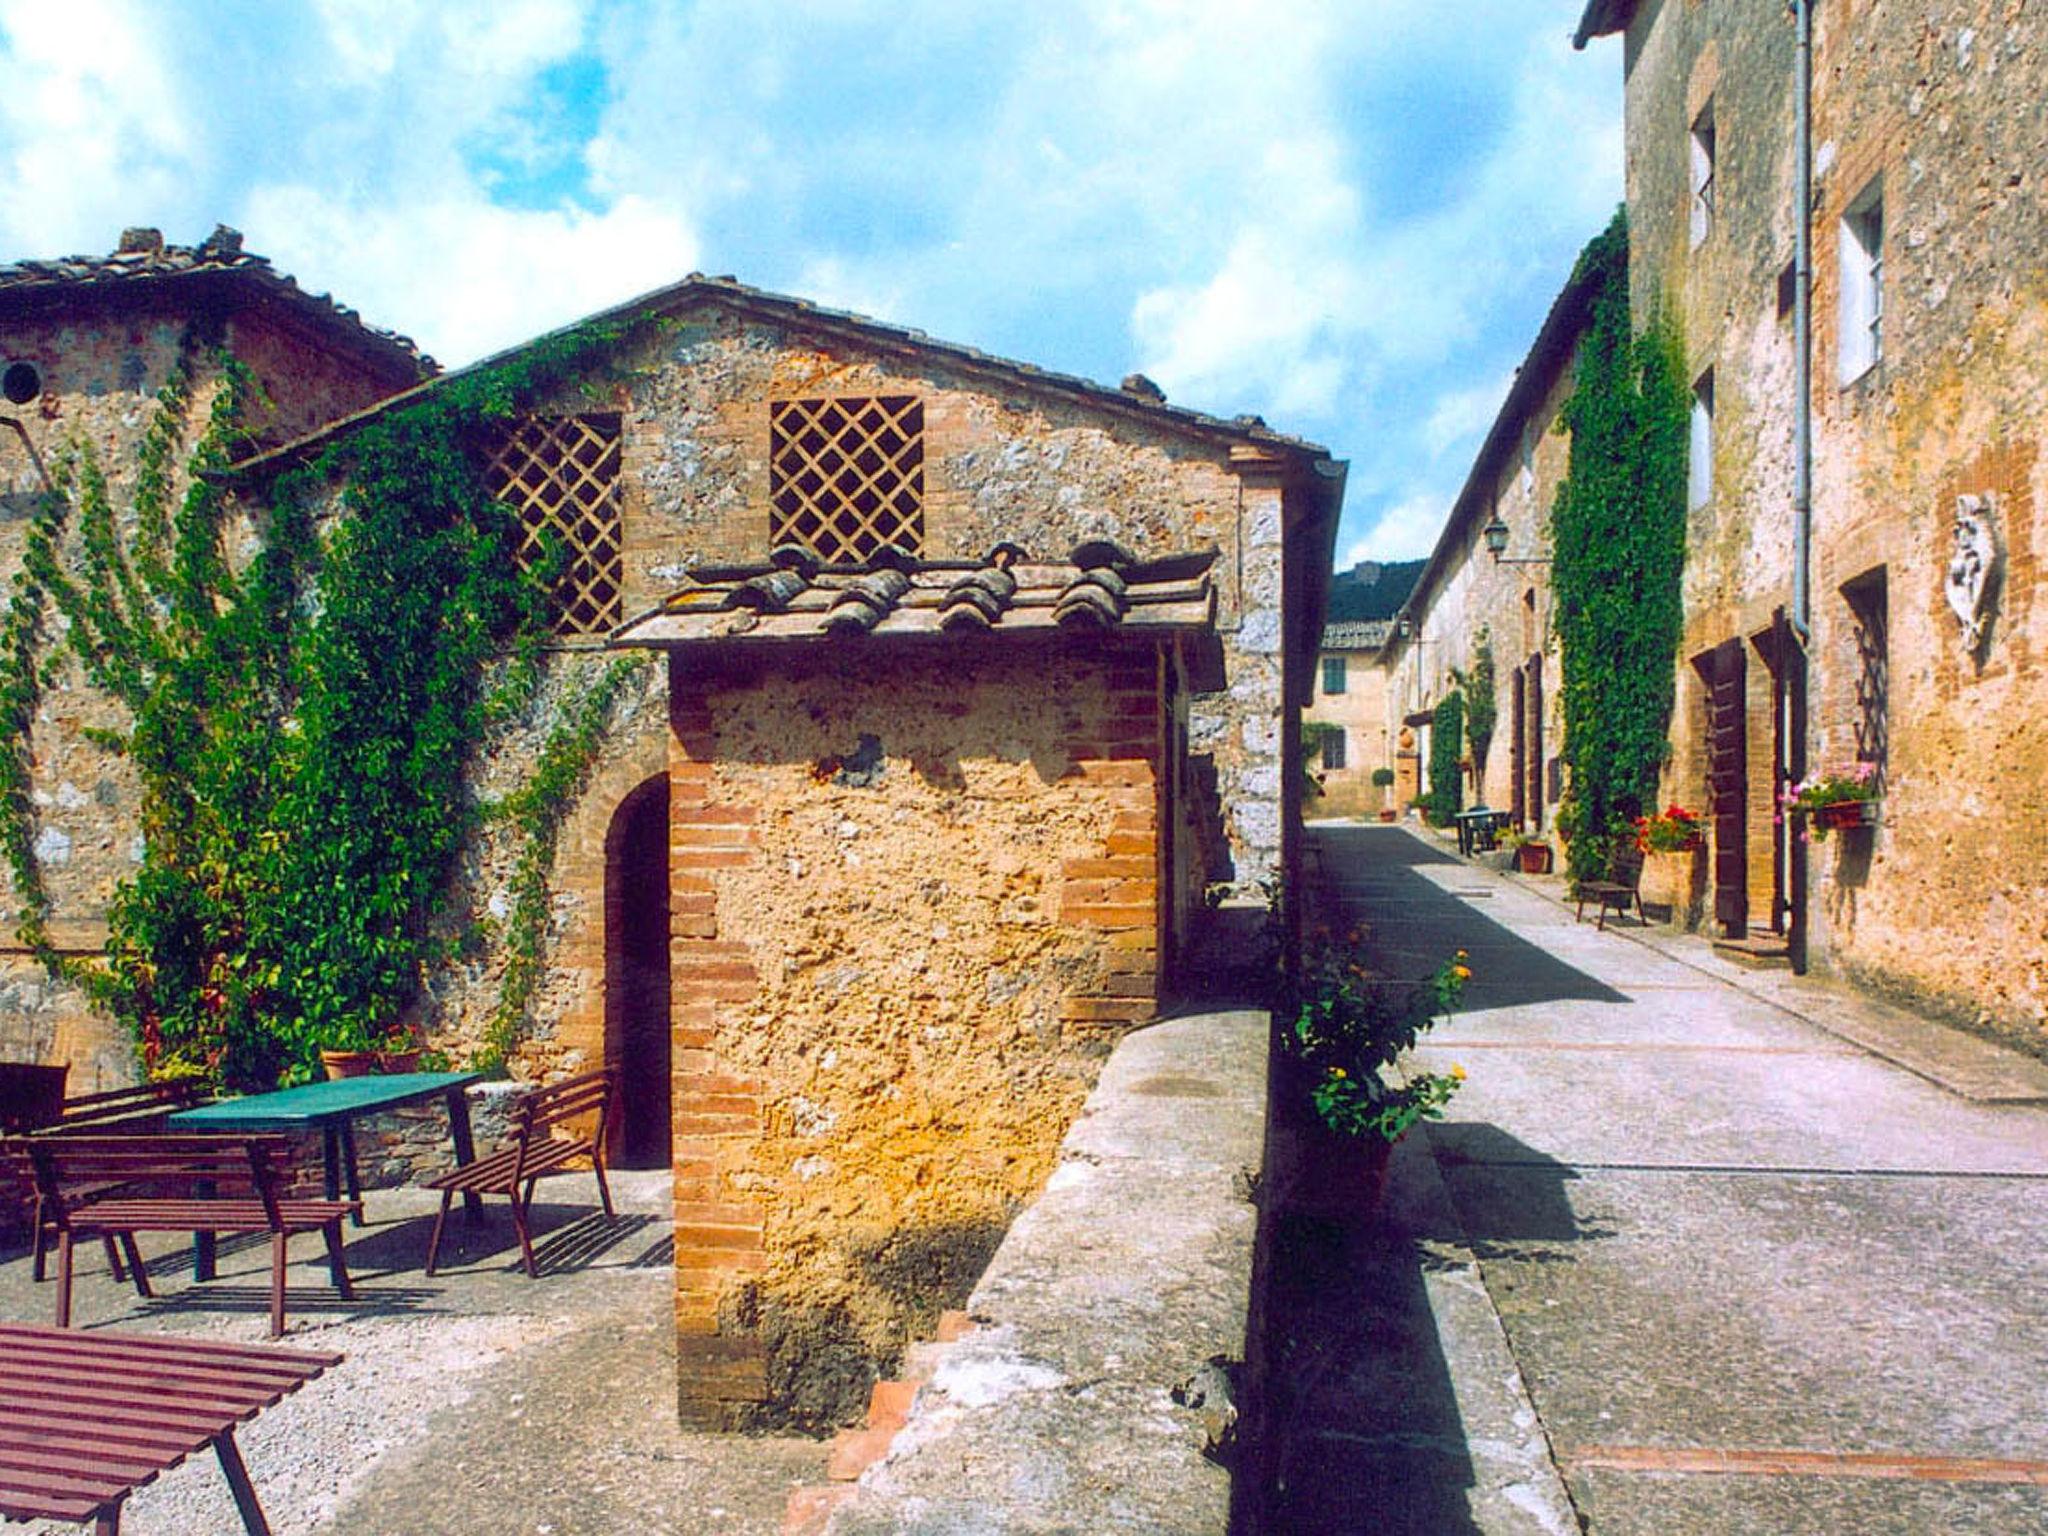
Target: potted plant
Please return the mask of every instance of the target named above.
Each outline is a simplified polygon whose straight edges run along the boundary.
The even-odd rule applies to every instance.
[[[1808,814],[1813,839],[1822,841],[1830,831],[1871,827],[1877,824],[1876,764],[1862,761],[1846,769],[1813,774],[1786,790],[1781,800],[1785,808]]]
[[[1511,828],[1500,836],[1501,846],[1511,852],[1515,869],[1527,874],[1544,874],[1551,871],[1553,857],[1551,847],[1539,833],[1527,833]]]
[[[1395,820],[1398,814],[1395,808],[1387,803],[1387,792],[1395,782],[1395,774],[1392,768],[1383,766],[1372,771],[1371,782],[1379,793],[1380,806],[1378,812],[1379,821],[1390,822]]]
[[[1400,1067],[1399,1060],[1425,1032],[1453,1010],[1471,973],[1468,955],[1461,949],[1421,983],[1401,983],[1372,974],[1350,948],[1324,939],[1309,944],[1290,983],[1282,1015],[1282,1096],[1285,1115],[1307,1131],[1303,1173],[1320,1185],[1321,1203],[1355,1215],[1370,1212],[1383,1190],[1391,1149],[1419,1120],[1437,1119],[1465,1076],[1461,1066],[1442,1074]]]
[[[1672,920],[1688,930],[1696,925],[1704,893],[1704,840],[1699,813],[1674,802],[1661,811],[1634,819],[1635,845],[1643,860],[1638,889],[1638,900],[1645,906],[1666,910]]]

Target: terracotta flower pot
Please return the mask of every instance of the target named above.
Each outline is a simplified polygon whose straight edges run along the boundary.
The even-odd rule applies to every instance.
[[[1552,866],[1552,848],[1545,842],[1528,842],[1520,845],[1516,851],[1517,868],[1523,873],[1534,874],[1548,874]]]
[[[1378,811],[1378,819],[1384,823],[1391,823],[1397,820],[1398,812],[1390,807]]]
[[[322,1049],[320,1053],[321,1061],[329,1079],[334,1080],[371,1075],[379,1070],[380,1053],[372,1050],[332,1050]]]
[[[1877,825],[1877,803],[1871,800],[1835,801],[1816,807],[1811,814],[1816,825],[1823,830],[1844,831]]]
[[[378,1060],[377,1070],[383,1074],[408,1074],[417,1071],[423,1051],[419,1046],[400,1050],[383,1050],[376,1053]]]

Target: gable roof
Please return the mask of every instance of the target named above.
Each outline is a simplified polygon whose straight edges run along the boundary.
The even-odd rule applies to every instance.
[[[243,249],[241,232],[219,224],[207,238],[191,248],[165,243],[159,230],[139,227],[125,230],[115,250],[105,257],[78,255],[46,260],[28,259],[0,265],[0,314],[50,307],[106,295],[135,295],[162,290],[227,289],[256,300],[278,303],[397,374],[416,379],[439,371],[408,337],[367,324],[358,312],[323,294],[307,293],[290,275],[278,272],[267,258]]]
[[[927,333],[745,285],[730,277],[692,273],[681,281],[607,309],[430,380],[300,438],[231,466],[232,474],[263,474],[303,457],[367,421],[445,385],[516,359],[529,349],[594,324],[625,323],[658,315],[673,316],[696,308],[718,308],[770,324],[853,343],[886,354],[935,361],[968,374],[1040,395],[1060,398],[1197,440],[1262,449],[1302,464],[1338,465],[1324,446],[1273,430],[1256,414],[1225,418],[1166,403],[1141,376],[1132,375],[1129,388],[1118,388],[934,338]],[[1320,471],[1341,496],[1341,477],[1334,468]]]

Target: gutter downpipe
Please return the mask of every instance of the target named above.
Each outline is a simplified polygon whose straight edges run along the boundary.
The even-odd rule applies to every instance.
[[[1789,0],[1797,29],[1795,94],[1795,274],[1794,319],[1795,373],[1792,609],[1788,629],[1792,655],[1779,658],[1785,673],[1779,726],[1781,791],[1804,777],[1806,762],[1806,700],[1809,688],[1808,659],[1811,635],[1812,379],[1812,102],[1813,0]],[[1789,914],[1788,951],[1793,972],[1804,976],[1808,968],[1808,863],[1804,816],[1786,811],[1779,817],[1779,833],[1788,877]]]

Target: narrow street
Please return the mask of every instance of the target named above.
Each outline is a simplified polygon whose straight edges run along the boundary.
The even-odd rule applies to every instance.
[[[1476,972],[1461,1013],[1426,1045],[1428,1064],[1470,1073],[1446,1121],[1403,1142],[1380,1219],[1342,1229],[1283,1218],[1274,1231],[1274,1480],[1267,1528],[1277,1532],[1590,1532],[1597,1536],[2048,1532],[2048,1105],[1973,1102],[1791,1014],[1720,968],[1702,944],[1639,941],[1634,921],[1605,933],[1517,879],[1462,863],[1396,826],[1315,829],[1326,921],[1366,926],[1372,964],[1395,976],[1420,976],[1462,946]]]

